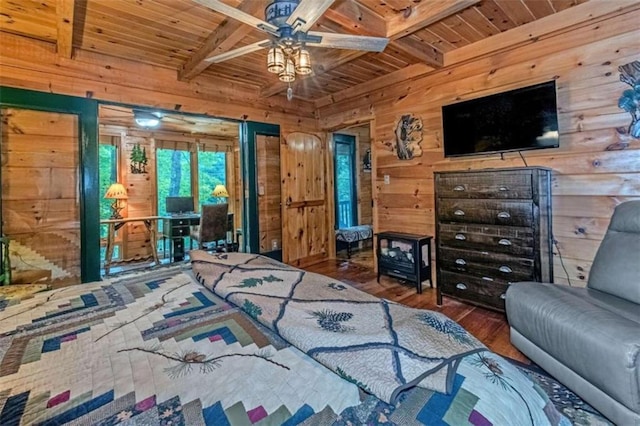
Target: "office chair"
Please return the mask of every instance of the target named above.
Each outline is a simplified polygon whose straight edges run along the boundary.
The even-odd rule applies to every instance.
[[[229,251],[227,239],[228,221],[228,204],[203,204],[201,214],[200,225],[192,230],[190,234],[191,240],[191,248],[193,248],[193,240],[197,241],[200,248],[204,249],[206,245],[213,245],[213,249],[218,252],[224,248],[224,251]]]

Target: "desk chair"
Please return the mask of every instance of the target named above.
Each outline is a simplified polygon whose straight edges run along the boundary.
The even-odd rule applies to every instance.
[[[214,244],[214,251],[220,251],[224,246],[224,251],[230,251],[227,240],[228,220],[228,204],[206,204],[202,206],[200,225],[192,230],[190,234],[192,240],[197,241],[200,248],[205,248],[205,245]],[[191,241],[191,248],[194,246]]]

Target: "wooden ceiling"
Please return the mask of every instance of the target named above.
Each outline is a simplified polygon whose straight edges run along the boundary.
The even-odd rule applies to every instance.
[[[101,133],[124,132],[152,133],[158,136],[165,134],[171,134],[174,139],[177,135],[189,139],[208,139],[224,141],[237,141],[239,134],[239,126],[237,122],[207,117],[164,112],[159,113],[145,108],[145,112],[157,114],[161,118],[159,126],[152,128],[143,128],[135,123],[134,110],[129,107],[102,104],[99,108],[99,124],[101,128]]]
[[[0,30],[56,44],[59,55],[71,57],[80,49],[175,69],[179,80],[208,79],[224,84],[229,81],[259,89],[263,96],[282,95],[287,86],[266,70],[266,50],[261,50],[212,66],[204,58],[265,39],[265,34],[190,0],[1,0],[0,5]],[[456,49],[566,9],[587,0],[336,0],[312,29],[321,31],[387,37],[392,41],[382,53],[372,53],[350,50],[310,48],[314,73],[297,79],[293,85],[295,96],[308,100],[316,100],[375,79],[411,65],[421,63],[434,69],[444,66],[444,55]],[[267,0],[223,0],[228,4],[263,20]]]

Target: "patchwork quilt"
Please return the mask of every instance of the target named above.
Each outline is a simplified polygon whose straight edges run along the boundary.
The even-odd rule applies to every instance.
[[[341,425],[382,424],[565,425],[569,422],[558,413],[543,391],[508,362],[486,350],[463,357],[453,377],[451,393],[445,394],[417,387],[401,393],[393,406],[358,388],[351,377],[333,373],[259,323],[250,315],[218,297],[196,281],[189,269],[167,268],[113,280],[81,285],[40,293],[15,305],[0,308],[0,425],[54,424],[89,425],[125,424],[130,425]],[[332,317],[324,320],[350,327],[349,321],[338,321],[343,317]],[[337,334],[319,325],[323,332]],[[337,287],[347,285],[333,281]]]

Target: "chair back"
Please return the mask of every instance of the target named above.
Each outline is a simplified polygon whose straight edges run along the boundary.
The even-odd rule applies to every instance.
[[[635,200],[622,203],[616,207],[604,238],[598,249],[589,273],[588,287],[640,304],[640,200]]]
[[[211,242],[216,242],[220,240],[226,240],[228,227],[227,217],[228,213],[228,204],[224,203],[225,204],[206,204],[202,205],[200,224],[200,244]]]

